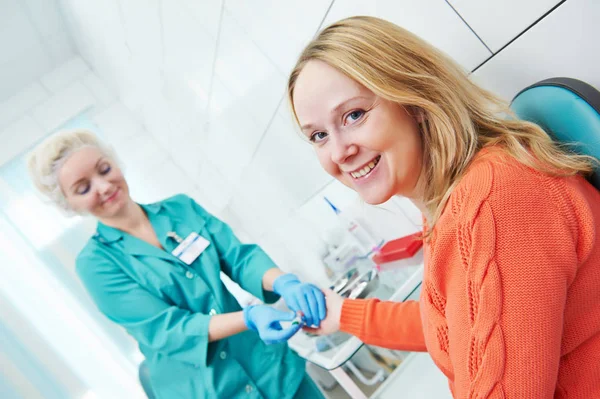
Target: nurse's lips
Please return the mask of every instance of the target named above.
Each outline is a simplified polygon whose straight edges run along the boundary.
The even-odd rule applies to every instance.
[[[114,193],[103,201],[103,204],[113,201],[117,196],[119,194],[120,190],[121,189],[117,188]]]

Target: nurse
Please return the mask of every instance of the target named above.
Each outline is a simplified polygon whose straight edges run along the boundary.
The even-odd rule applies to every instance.
[[[50,137],[34,150],[29,159],[29,170],[36,187],[63,209],[78,214],[90,214],[98,219],[97,231],[78,256],[76,263],[77,273],[100,310],[111,320],[122,326],[137,340],[148,365],[152,389],[157,398],[322,398],[321,393],[305,372],[305,362],[287,347],[286,342],[301,326],[294,323],[284,329],[279,322],[294,320],[294,312],[281,312],[267,305],[249,306],[243,310],[220,280],[221,271],[246,290],[266,303],[274,303],[281,295],[290,309],[303,312],[305,324],[318,326],[326,313],[323,294],[317,287],[299,281],[295,275],[283,273],[257,245],[241,243],[226,224],[210,214],[187,195],[178,195],[153,204],[141,205],[131,200],[128,185],[110,148],[100,142],[94,134],[86,131],[72,131]]]

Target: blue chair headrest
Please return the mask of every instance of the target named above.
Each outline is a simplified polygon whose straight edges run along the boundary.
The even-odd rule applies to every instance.
[[[516,95],[511,104],[511,108],[521,119],[534,122],[559,141],[573,144],[576,151],[600,159],[600,92],[593,87],[586,83],[575,79],[559,77],[543,80],[524,89]],[[596,188],[600,190],[600,170],[596,170],[590,180]]]

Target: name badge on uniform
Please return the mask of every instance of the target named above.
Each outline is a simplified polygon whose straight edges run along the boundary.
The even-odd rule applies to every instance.
[[[184,240],[172,251],[172,255],[176,256],[178,258],[188,265],[191,265],[210,244],[210,242],[203,237],[198,234],[193,232]]]

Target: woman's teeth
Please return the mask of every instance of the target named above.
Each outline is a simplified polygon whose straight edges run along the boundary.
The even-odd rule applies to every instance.
[[[382,156],[377,156],[376,158],[367,165],[361,169],[357,171],[353,172],[350,173],[353,178],[357,179],[365,176],[371,172],[378,163],[381,157]]]

